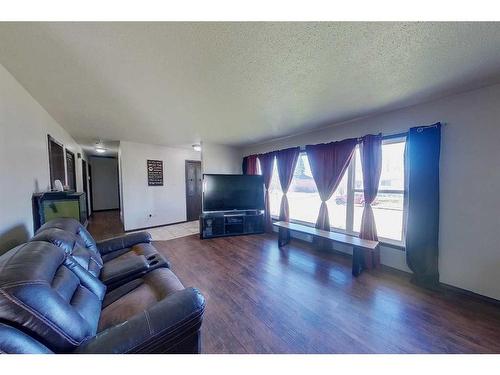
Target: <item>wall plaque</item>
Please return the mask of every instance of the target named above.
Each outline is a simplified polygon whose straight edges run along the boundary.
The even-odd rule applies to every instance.
[[[148,187],[149,186],[163,186],[163,161],[159,160],[147,160]]]

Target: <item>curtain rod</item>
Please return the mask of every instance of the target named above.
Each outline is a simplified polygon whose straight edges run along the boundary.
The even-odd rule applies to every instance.
[[[406,131],[406,132],[397,133],[393,134],[382,135],[382,140],[400,138],[407,137],[409,132],[410,131]],[[417,131],[419,132],[425,129],[435,127],[439,124],[441,124],[441,126],[445,126],[447,124],[442,122],[437,122],[437,123],[429,125],[417,127]],[[361,141],[363,137],[357,137],[358,141]]]
[[[382,135],[382,140],[394,139],[399,138],[407,137],[409,132],[409,130],[405,132],[404,132]],[[438,123],[439,125],[440,123],[443,127],[447,125],[448,124],[444,122],[438,122],[434,124],[417,127],[420,131],[424,129],[429,128],[436,127]],[[300,145],[302,146],[299,146],[301,151],[305,151],[305,145]],[[358,137],[357,140],[359,142],[361,141],[363,137]]]
[[[408,131],[406,132],[404,132],[392,134],[382,135],[382,140],[394,139],[399,138],[404,138],[408,136]],[[301,145],[303,146],[299,146],[301,151],[305,151],[306,147],[305,145]],[[362,141],[363,137],[358,137],[356,138],[358,142],[359,143]]]

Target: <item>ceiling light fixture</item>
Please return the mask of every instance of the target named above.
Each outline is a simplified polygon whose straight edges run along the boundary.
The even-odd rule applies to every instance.
[[[199,144],[193,144],[192,146],[195,151],[200,152],[201,150],[201,145]]]
[[[107,151],[105,147],[102,145],[102,141],[98,140],[100,141],[96,142],[95,149],[96,152],[99,153],[105,153]]]

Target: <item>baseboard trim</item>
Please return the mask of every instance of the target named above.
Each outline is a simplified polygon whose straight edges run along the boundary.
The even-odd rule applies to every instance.
[[[118,211],[120,210],[119,206],[118,208],[105,209],[97,210],[93,210],[92,213],[99,212],[105,212],[114,211]]]
[[[464,289],[458,287],[443,283],[440,283],[440,287],[442,291],[446,293],[447,292],[459,293],[482,301],[488,303],[492,304],[496,306],[500,307],[500,300],[473,292],[468,290]]]
[[[161,227],[170,226],[178,224],[186,223],[188,222],[186,219],[185,221],[181,221],[172,223],[156,225],[154,226],[144,227],[133,229],[123,231],[126,233],[144,230],[157,228]]]

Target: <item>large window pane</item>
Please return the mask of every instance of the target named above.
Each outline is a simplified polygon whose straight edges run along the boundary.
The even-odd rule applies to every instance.
[[[281,199],[282,195],[282,191],[279,180],[276,160],[274,160],[273,168],[273,172],[270,186],[269,191],[270,211],[272,216],[279,216],[279,212]]]
[[[291,219],[311,223],[315,223],[317,219],[321,202],[311,171],[308,159],[306,153],[301,153],[299,157],[292,181],[287,195],[288,199]],[[336,228],[342,229],[346,229],[347,195],[347,173],[346,173],[333,196],[327,203],[329,211],[330,225]],[[279,216],[279,210],[282,194],[276,164],[275,163],[271,184],[270,193],[271,215]]]
[[[378,236],[383,238],[392,239],[398,241],[402,241],[403,213],[403,193],[393,194],[379,193],[372,205],[372,208],[374,213]],[[354,218],[353,229],[356,233],[360,231],[361,219],[364,206],[364,202],[363,193],[356,192],[354,202]]]
[[[357,189],[363,189],[363,180],[362,167],[361,163],[359,146],[357,146],[355,151],[354,158],[355,165],[354,184],[354,188]]]
[[[379,186],[379,192],[375,200],[372,205],[379,237],[401,241],[403,228],[403,208],[404,186],[404,154],[405,142],[399,142],[395,143],[382,144],[382,163],[381,176]],[[363,192],[355,192],[354,197],[354,206],[353,229],[356,233],[360,231],[361,219],[364,206],[364,199]],[[363,185],[362,170],[359,149],[357,149],[355,156],[355,189],[363,189]],[[384,192],[384,190],[395,190],[398,192]]]
[[[382,166],[379,186],[379,190],[404,190],[404,156],[405,142],[396,142],[398,143],[383,144],[382,149]]]
[[[404,156],[405,142],[399,142],[395,143],[382,144],[382,162],[381,175],[379,185],[379,190],[404,190]],[[363,182],[362,167],[359,147],[356,147],[355,156],[355,180],[354,185],[355,189],[363,189]]]
[[[312,223],[315,223],[317,218],[321,202],[310,168],[310,167],[306,153],[301,153],[298,159],[292,182],[287,195],[290,209],[290,218],[296,220]]]
[[[330,199],[327,203],[329,213],[330,225],[332,227],[345,230],[346,229],[347,213],[347,200],[348,178],[348,172],[346,171],[339,185],[334,193]]]
[[[391,194],[379,193],[372,207],[377,227],[378,235],[381,237],[401,241],[402,239],[403,215],[403,194]]]

